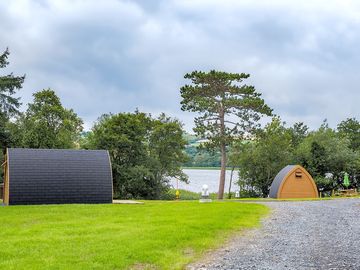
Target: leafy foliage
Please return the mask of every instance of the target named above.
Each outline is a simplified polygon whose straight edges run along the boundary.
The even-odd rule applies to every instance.
[[[194,192],[186,190],[181,190],[181,189],[179,190],[180,194],[180,200],[199,200],[201,197],[201,193]],[[176,190],[174,189],[169,189],[166,193],[162,194],[161,199],[164,200],[176,200]]]
[[[158,118],[155,119],[144,113],[136,111],[135,113],[121,113],[114,115],[103,115],[93,127],[87,146],[91,148],[104,149],[109,150],[113,168],[114,186],[115,196],[122,198],[139,198],[154,199],[159,198],[160,194],[166,191],[169,177],[176,177],[183,181],[187,181],[187,176],[182,172],[181,167],[182,163],[186,161],[186,156],[183,151],[186,143],[183,139],[183,132],[181,124],[178,120],[167,117],[163,114]]]
[[[289,131],[291,135],[292,146],[295,148],[296,147],[305,139],[308,134],[309,127],[302,122],[298,122],[293,125],[293,126],[289,128]]]
[[[326,190],[330,190],[341,187],[342,180],[344,172],[350,172],[350,176],[353,184],[355,184],[356,176],[360,169],[356,164],[356,161],[359,155],[351,149],[351,145],[349,139],[341,135],[327,126],[328,125],[322,125],[318,130],[310,133],[303,141],[295,151],[295,161],[303,166],[308,170],[315,180],[318,179],[319,188]],[[330,177],[331,181],[323,180]]]
[[[15,115],[19,112],[18,109],[20,105],[20,97],[14,97],[14,94],[16,94],[17,90],[21,89],[25,78],[25,76],[15,76],[11,73],[4,76],[0,76],[0,146],[2,150],[3,150],[11,144],[11,136],[7,128],[7,124],[10,117]],[[0,69],[5,68],[9,64],[8,59],[10,53],[7,48],[0,56]]]
[[[354,151],[360,150],[360,123],[354,118],[348,118],[340,123],[337,128],[339,132],[340,135],[349,139],[350,141],[350,145],[351,149],[356,150]]]
[[[11,73],[8,75],[0,76],[0,112],[7,116],[16,114],[20,105],[20,99],[13,96],[17,90],[21,89],[25,78],[25,76],[15,76]],[[0,55],[0,68],[5,68],[9,63],[7,59],[10,53],[8,49],[6,49],[5,52]]]
[[[309,132],[309,128],[302,122],[295,123],[292,127],[286,129],[280,118],[275,117],[263,130],[259,129],[258,121],[262,115],[271,115],[272,111],[266,104],[254,87],[243,82],[250,77],[246,73],[237,74],[212,70],[208,72],[195,71],[184,76],[192,82],[181,87],[182,110],[199,113],[195,120],[195,135],[184,134],[180,121],[163,115],[155,119],[144,113],[122,113],[115,115],[103,115],[94,126],[91,132],[82,132],[82,121],[73,110],[64,108],[58,96],[50,89],[43,90],[34,94],[34,100],[23,114],[19,112],[20,98],[15,96],[22,87],[25,77],[11,74],[0,76],[0,146],[3,151],[7,147],[55,148],[72,148],[76,147],[109,149],[113,163],[115,191],[118,196],[124,198],[158,198],[167,191],[167,179],[174,176],[186,182],[187,177],[183,173],[180,166],[221,166],[221,170],[218,197],[223,199],[226,166],[239,167],[241,194],[266,196],[273,178],[282,167],[290,163],[303,165],[312,175],[320,189],[326,191],[342,188],[342,181],[345,171],[350,175],[350,188],[358,188],[360,180],[360,122],[354,118],[349,118],[339,123],[336,130],[331,129],[325,121],[318,130]],[[9,52],[7,48],[0,56],[0,69],[7,68]],[[0,152],[0,163],[3,159],[3,152]],[[205,139],[200,145],[198,138]],[[185,148],[187,140],[189,145]]]
[[[185,151],[188,156],[189,156],[189,160],[183,164],[183,166],[188,167],[220,167],[220,153],[218,152],[209,151],[205,149],[200,149],[196,146],[191,146],[191,145],[186,147]]]
[[[185,133],[184,138],[186,142],[186,146],[185,151],[189,158],[182,166],[189,167],[220,167],[220,151],[209,150],[203,147],[202,146],[204,139],[193,134]]]
[[[12,145],[12,140],[11,133],[8,128],[9,122],[10,117],[15,115],[19,112],[18,109],[20,105],[20,97],[14,97],[15,93],[16,95],[17,90],[21,89],[26,75],[20,76],[14,76],[13,73],[7,74],[9,75],[0,76],[0,164],[4,163],[3,162],[4,156],[4,152],[6,148]],[[0,69],[5,68],[9,64],[8,59],[10,53],[7,48],[0,56]],[[2,181],[2,170],[2,166],[0,166],[0,181]]]
[[[357,121],[353,119],[341,122],[338,127],[339,133],[329,127],[325,121],[317,131],[308,132],[308,127],[301,123],[295,123],[293,127],[287,128],[281,123],[280,118],[274,118],[271,123],[257,133],[253,141],[244,144],[238,144],[233,147],[229,157],[233,164],[239,166],[240,181],[239,184],[242,189],[259,196],[267,196],[271,184],[278,171],[286,165],[291,164],[299,164],[305,167],[313,177],[320,191],[330,194],[333,189],[339,189],[343,188],[342,183],[345,171],[350,174],[350,188],[357,188],[360,180],[360,152],[355,150],[353,142],[357,135],[354,128]],[[344,128],[350,123],[351,129]]]
[[[251,189],[247,192],[258,194],[264,197],[268,195],[270,186],[274,178],[281,168],[290,163],[292,159],[292,137],[290,132],[284,126],[284,125],[279,118],[275,117],[264,129],[258,132],[254,140],[249,142],[236,145],[232,151],[233,164],[237,163],[239,167],[240,181],[239,185],[245,189]]]
[[[68,110],[63,107],[59,98],[53,90],[49,89],[45,89],[34,94],[34,101],[28,105],[27,111],[19,117],[16,124],[12,128],[17,146],[33,148],[74,148],[82,130],[82,121],[72,109]]]

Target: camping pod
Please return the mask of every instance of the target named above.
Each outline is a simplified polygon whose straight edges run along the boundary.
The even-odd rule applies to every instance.
[[[16,148],[7,150],[3,166],[4,174],[4,181],[3,202],[5,205],[50,204],[87,203],[112,203],[113,192],[111,164],[108,151],[102,150],[72,150],[50,149],[34,149]]]
[[[281,199],[290,198],[318,198],[318,192],[317,187],[313,179],[309,173],[301,166],[297,165],[288,165],[279,172],[274,179],[270,188],[270,192],[269,196],[272,198],[283,198]]]

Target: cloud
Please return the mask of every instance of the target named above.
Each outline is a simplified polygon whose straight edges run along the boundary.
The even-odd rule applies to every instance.
[[[155,114],[163,111],[184,121],[187,129],[191,129],[193,113],[181,112],[179,88],[185,83],[183,75],[189,71],[215,69],[233,72],[245,72],[251,74],[250,82],[255,85],[275,112],[290,124],[296,121],[304,121],[314,129],[326,118],[332,127],[347,117],[360,117],[358,84],[360,55],[358,51],[360,18],[360,4],[356,1],[240,1],[236,0],[220,1],[211,0],[127,1],[112,0],[100,1],[44,1],[9,0],[0,2],[0,50],[9,45],[11,66],[6,70],[28,75],[21,94],[24,103],[31,102],[31,94],[35,91],[50,87],[57,91],[65,106],[73,108],[85,121],[87,129],[102,113],[132,111],[136,108]]]

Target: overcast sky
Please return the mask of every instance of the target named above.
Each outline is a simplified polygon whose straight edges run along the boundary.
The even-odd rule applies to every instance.
[[[65,107],[74,109],[85,122],[87,130],[102,113],[132,112],[137,108],[156,115],[162,112],[180,119],[189,131],[193,125],[193,114],[181,112],[179,88],[186,82],[183,78],[185,73],[195,70],[207,71],[213,69],[239,73],[243,72],[252,74],[249,83],[253,84],[278,115],[289,124],[302,120],[312,128],[317,128],[326,117],[331,127],[348,117],[360,118],[360,1],[342,0],[284,1],[196,0],[151,0],[125,1],[115,0],[91,1],[57,0],[42,1],[0,0],[0,52],[9,47],[11,64],[0,75],[13,72],[18,75],[26,74],[26,80],[20,94],[24,105],[31,101],[33,92],[49,87],[55,90],[60,97]]]

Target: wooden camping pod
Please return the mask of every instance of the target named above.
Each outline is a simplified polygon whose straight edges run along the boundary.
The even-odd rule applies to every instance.
[[[302,166],[298,165],[288,165],[281,170],[276,176],[270,188],[270,192],[269,196],[272,198],[283,198],[281,199],[290,198],[318,198],[318,192],[316,184],[311,176]]]
[[[39,149],[11,148],[7,150],[5,161],[3,165],[4,173],[4,181],[3,204],[8,205],[35,204],[55,204],[78,203],[112,203],[113,192],[111,164],[108,151],[104,150],[83,150]]]

